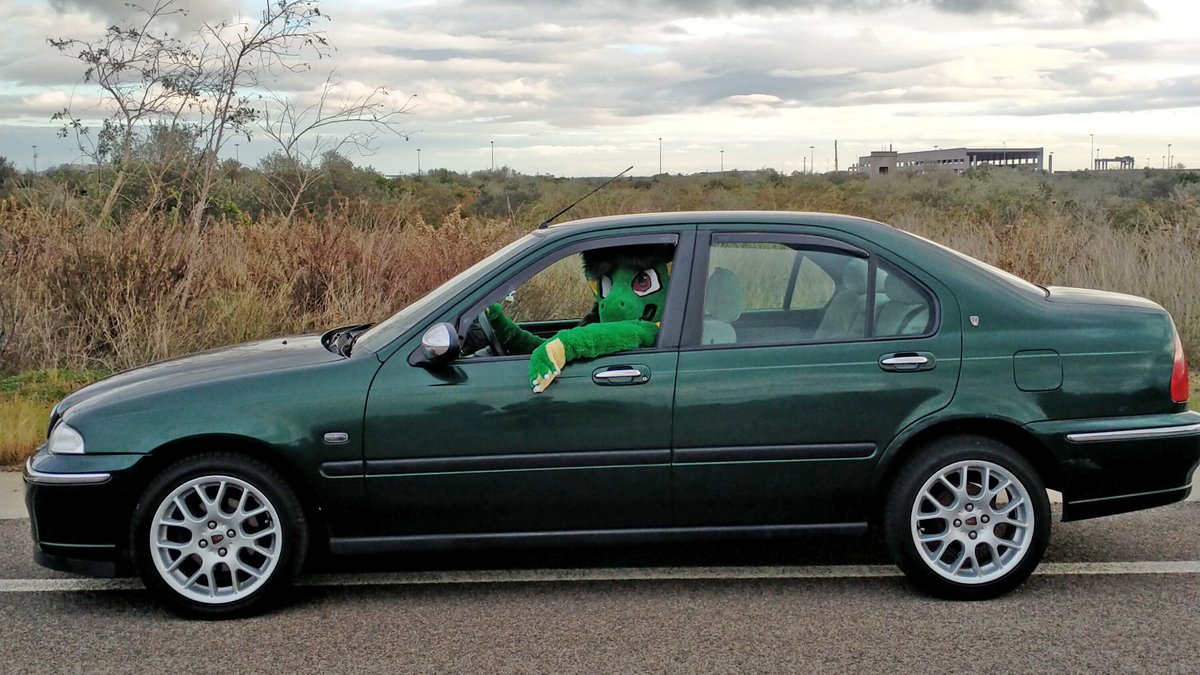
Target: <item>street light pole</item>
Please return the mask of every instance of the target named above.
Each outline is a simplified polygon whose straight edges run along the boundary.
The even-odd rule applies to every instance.
[[[493,172],[495,168],[494,161],[494,140],[490,141],[491,163],[491,169]]]
[[[724,171],[724,166],[723,162],[724,150],[720,150],[720,169],[723,174]]]
[[[1171,150],[1172,148],[1172,144],[1168,142],[1167,147],[1167,167],[1169,168],[1173,167],[1173,159]]]
[[[810,172],[815,173],[815,146],[810,144],[810,149],[809,168]]]
[[[235,143],[235,160],[240,166],[240,143]]]
[[[421,174],[421,166],[420,157],[421,149],[417,147],[416,151],[417,155],[417,175],[420,176]]]

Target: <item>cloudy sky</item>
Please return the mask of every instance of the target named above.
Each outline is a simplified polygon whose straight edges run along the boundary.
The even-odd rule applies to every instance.
[[[336,51],[304,77],[290,76],[269,82],[275,90],[309,100],[332,67],[348,91],[384,86],[398,105],[415,93],[415,105],[401,125],[411,136],[381,138],[375,155],[355,160],[388,173],[410,173],[422,169],[484,170],[494,163],[525,173],[607,176],[634,164],[633,175],[658,173],[660,144],[662,171],[677,173],[768,167],[785,171],[833,169],[836,138],[841,169],[874,149],[914,150],[969,146],[1046,147],[1058,170],[1083,168],[1094,150],[1104,157],[1132,154],[1139,165],[1161,166],[1169,147],[1176,162],[1200,167],[1200,3],[1193,0],[560,0],[325,0],[320,7],[333,19],[323,26]],[[36,143],[41,167],[73,160],[79,155],[70,141],[57,139],[50,115],[70,102],[78,114],[87,110],[96,93],[83,85],[81,65],[47,45],[47,37],[95,38],[128,15],[122,0],[0,0],[0,153],[22,168],[31,167]],[[190,21],[257,16],[265,0],[178,0],[193,10]],[[251,164],[271,148],[261,135],[224,153]]]

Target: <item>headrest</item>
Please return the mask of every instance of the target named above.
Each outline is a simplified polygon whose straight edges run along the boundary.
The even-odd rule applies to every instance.
[[[705,300],[706,311],[714,318],[727,323],[731,323],[737,319],[744,309],[744,298],[742,286],[734,273],[725,268],[716,268],[708,278]]]
[[[867,288],[867,265],[866,261],[855,258],[848,261],[843,271],[842,278],[842,288],[854,293],[859,294],[865,293]]]
[[[893,274],[888,276],[884,283],[884,291],[890,300],[907,305],[915,305],[924,303],[926,301],[924,296],[914,285],[897,274]]]

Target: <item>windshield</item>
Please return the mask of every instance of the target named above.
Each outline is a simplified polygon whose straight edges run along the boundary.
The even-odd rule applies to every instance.
[[[374,352],[383,347],[410,328],[438,304],[448,299],[462,290],[495,264],[513,253],[530,245],[537,237],[533,234],[527,234],[478,262],[424,296],[363,333],[354,343],[354,350]]]

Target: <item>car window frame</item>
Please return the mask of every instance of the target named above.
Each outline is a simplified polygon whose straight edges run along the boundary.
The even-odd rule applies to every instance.
[[[941,302],[937,293],[927,284],[892,258],[887,258],[857,245],[824,235],[775,231],[753,231],[712,230],[698,234],[692,262],[691,278],[699,280],[689,288],[683,332],[680,339],[680,350],[737,349],[810,345],[818,345],[924,339],[935,336],[940,330],[942,319]],[[810,250],[847,255],[868,261],[867,290],[868,305],[865,326],[866,336],[841,339],[817,339],[725,344],[702,344],[702,334],[705,297],[712,246],[724,244],[739,244],[744,243],[783,244],[797,251],[797,261],[802,260],[801,251]],[[931,319],[927,330],[919,334],[891,336],[875,336],[875,328],[878,268],[881,259],[888,271],[894,270],[911,283],[930,301]],[[782,311],[788,311],[798,274],[798,261],[790,274]]]
[[[667,298],[664,306],[659,335],[655,346],[627,351],[657,351],[678,349],[690,279],[691,261],[695,247],[695,225],[656,233],[602,232],[564,242],[560,245],[547,247],[529,260],[520,264],[520,269],[489,285],[480,298],[464,306],[450,311],[448,320],[462,336],[477,315],[486,308],[563,258],[588,250],[624,246],[650,244],[670,244],[676,246]],[[530,359],[530,354],[507,354],[502,356],[484,355],[455,359],[455,366],[510,359]]]
[[[875,314],[879,311],[874,302],[878,294],[871,297],[869,301],[871,315],[868,316],[870,340],[881,341],[928,338],[934,336],[939,332],[941,323],[941,303],[937,294],[925,283],[910,272],[897,264],[891,259],[879,258],[870,263],[868,286],[874,289],[877,284],[880,260],[884,265],[888,275],[898,274],[926,297],[930,304],[930,317],[927,330],[917,334],[907,335],[875,335]]]

